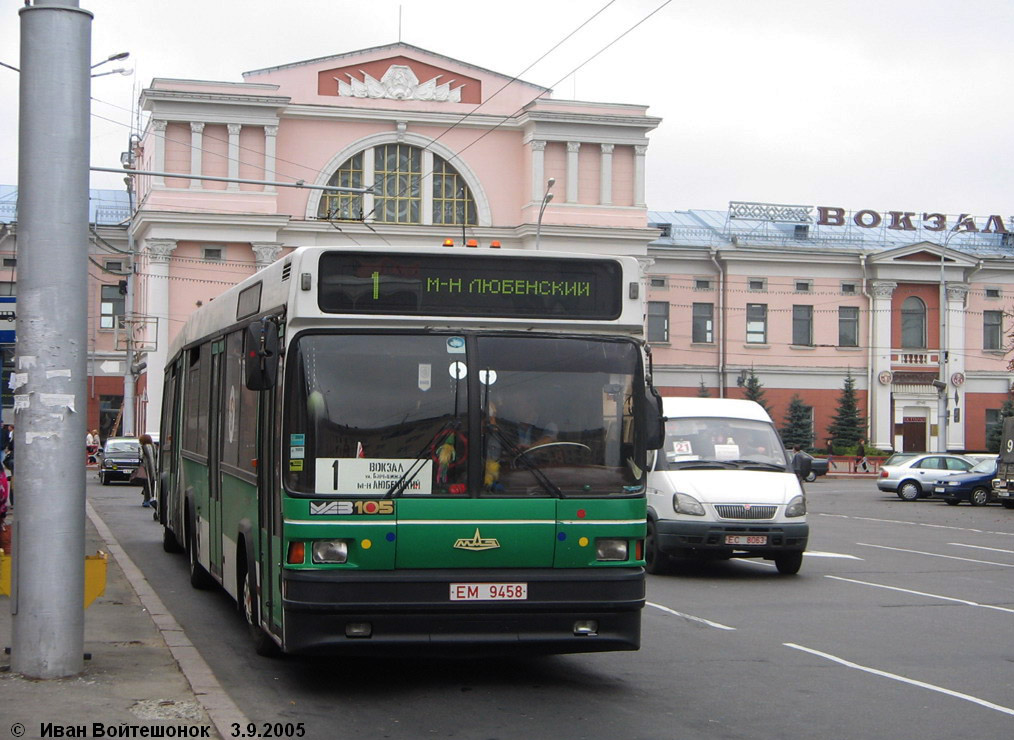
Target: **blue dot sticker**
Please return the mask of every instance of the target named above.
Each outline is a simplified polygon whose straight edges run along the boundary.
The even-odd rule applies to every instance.
[[[562,542],[566,540],[568,535],[564,532],[559,532],[558,535],[558,540]]]

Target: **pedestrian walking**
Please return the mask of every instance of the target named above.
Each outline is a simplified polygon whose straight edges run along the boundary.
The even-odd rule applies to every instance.
[[[855,472],[868,472],[870,468],[866,455],[864,440],[860,439],[857,445],[855,465]]]
[[[153,486],[155,479],[155,463],[153,438],[148,434],[142,434],[139,439],[141,450],[141,463],[135,470],[130,480],[131,483],[142,485],[142,506],[146,508],[152,507]]]

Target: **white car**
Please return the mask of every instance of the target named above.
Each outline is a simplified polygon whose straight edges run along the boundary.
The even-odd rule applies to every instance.
[[[881,467],[877,485],[880,490],[895,493],[904,501],[914,501],[918,499],[931,496],[935,485],[943,479],[953,475],[967,472],[975,466],[976,461],[961,455],[938,453],[894,453]]]

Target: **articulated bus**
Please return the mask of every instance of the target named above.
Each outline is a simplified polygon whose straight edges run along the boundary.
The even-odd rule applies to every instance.
[[[660,398],[650,384],[650,359],[643,337],[643,294],[636,259],[486,248],[348,249],[301,247],[196,310],[173,342],[165,372],[158,495],[165,551],[187,553],[194,587],[220,586],[236,599],[259,653],[369,653],[390,650],[563,653],[638,649],[645,590],[642,551],[646,528],[646,455],[664,439]]]

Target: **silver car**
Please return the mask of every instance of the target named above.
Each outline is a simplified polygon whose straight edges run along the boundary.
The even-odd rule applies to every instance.
[[[896,453],[887,459],[880,469],[880,475],[877,482],[878,488],[883,491],[894,492],[903,500],[911,501],[930,496],[936,483],[942,479],[953,475],[968,472],[978,462],[960,455],[937,453]]]

